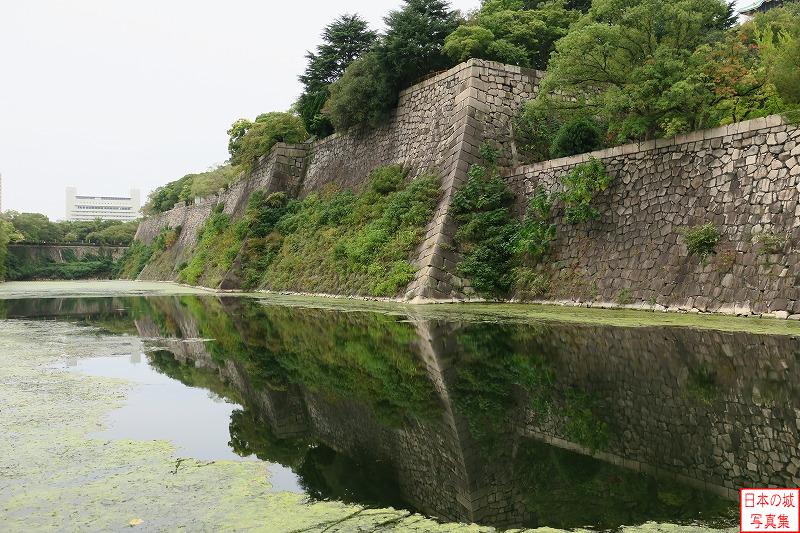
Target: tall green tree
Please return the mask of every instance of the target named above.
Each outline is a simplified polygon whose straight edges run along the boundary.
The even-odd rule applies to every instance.
[[[329,119],[335,128],[340,131],[359,124],[364,124],[374,127],[378,126],[386,121],[397,98],[398,92],[394,81],[382,63],[377,52],[373,51],[352,63],[342,77],[330,86],[330,96],[322,111]]]
[[[762,59],[766,77],[775,87],[777,93],[786,104],[793,105],[800,104],[800,2],[791,2],[782,7],[759,14],[740,28],[739,35],[744,43],[757,49]]]
[[[458,25],[457,13],[450,8],[449,2],[442,0],[404,0],[405,5],[399,10],[393,11],[384,19],[387,29],[382,45],[379,50],[384,67],[392,74],[397,86],[401,89],[413,83],[419,78],[431,72],[447,68],[454,63],[442,52],[445,39]]]
[[[349,65],[370,50],[377,38],[376,32],[370,30],[367,23],[357,15],[345,14],[326,26],[322,34],[323,43],[317,47],[316,52],[308,52],[306,56],[308,63],[304,72],[299,78],[303,85],[303,91],[296,104],[296,108],[308,132],[319,137],[324,137],[333,132],[333,127],[329,120],[321,111],[330,94],[329,88],[330,84],[340,79]]]
[[[12,225],[7,221],[0,219],[0,281],[5,280],[6,274],[6,267],[8,247],[13,229]]]
[[[14,211],[10,211],[3,214],[4,219],[10,222],[18,236],[17,240],[34,243],[41,242],[50,242],[48,243],[62,242],[65,234],[64,225],[60,225],[50,222],[47,216],[39,213],[19,213]]]
[[[341,130],[362,123],[376,125],[386,120],[396,103],[400,91],[428,73],[450,67],[454,62],[442,52],[445,38],[457,27],[458,16],[445,0],[405,0],[402,9],[390,13],[385,19],[387,30],[368,53],[350,65],[341,78],[330,86],[331,95],[323,109],[323,113],[329,118],[336,129]]]

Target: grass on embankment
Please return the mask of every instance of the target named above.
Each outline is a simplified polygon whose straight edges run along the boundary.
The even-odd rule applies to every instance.
[[[245,215],[238,221],[231,220],[220,208],[215,210],[204,225],[190,260],[179,268],[179,280],[208,287],[218,287],[230,270],[240,279],[244,289],[263,289],[378,296],[396,296],[414,278],[417,268],[411,263],[412,256],[436,207],[440,194],[439,179],[431,175],[423,175],[409,182],[404,171],[399,165],[376,168],[363,190],[328,191],[310,195],[301,200],[289,200],[283,192],[267,195],[258,191],[251,196]]]

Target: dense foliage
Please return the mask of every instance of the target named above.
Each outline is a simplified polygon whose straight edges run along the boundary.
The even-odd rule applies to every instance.
[[[405,171],[399,166],[377,168],[366,188],[358,192],[344,191],[309,196],[300,202],[293,202],[266,238],[275,257],[261,275],[260,285],[265,288],[394,296],[413,279],[417,269],[409,261],[434,211],[440,194],[438,177],[425,174],[408,183]]]
[[[191,201],[196,198],[208,196],[228,187],[241,175],[241,166],[236,166],[229,164],[214,167],[204,172],[188,174],[181,178],[156,189],[150,194],[148,200],[143,208],[143,212],[148,215],[155,214],[171,210],[177,202]]]
[[[132,243],[139,222],[103,221],[99,220],[78,222],[68,221],[51,222],[45,215],[34,213],[20,213],[13,211],[8,211],[0,215],[0,280],[77,279],[98,279],[114,277],[116,270],[116,265],[110,254],[106,251],[79,256],[71,249],[62,250],[60,260],[56,261],[45,253],[39,253],[35,247],[30,249],[30,254],[8,253],[8,243],[37,244],[82,244],[116,246],[128,246]]]
[[[524,219],[521,223],[511,213],[516,197],[500,177],[496,164],[497,152],[484,144],[481,150],[485,165],[474,165],[470,168],[467,181],[454,196],[451,210],[459,226],[455,236],[456,247],[463,257],[457,268],[459,273],[470,280],[473,288],[480,294],[491,297],[505,297],[511,293],[518,298],[528,299],[540,296],[548,290],[548,281],[543,273],[534,269],[548,255],[557,233],[554,208],[557,202],[565,223],[576,224],[596,219],[600,214],[592,204],[599,193],[605,191],[612,179],[600,161],[593,160],[577,166],[561,179],[562,191],[551,195],[541,188],[536,190],[529,201]]]
[[[88,279],[110,279],[116,276],[116,263],[110,254],[96,253],[89,253],[79,258],[72,250],[64,250],[61,255],[63,260],[57,261],[44,257],[22,260],[15,254],[9,254],[6,263],[6,280],[65,280]]]
[[[330,192],[310,195],[302,200],[288,200],[284,193],[275,193],[268,196],[261,192],[253,193],[244,217],[234,223],[220,208],[207,219],[191,258],[180,270],[180,280],[216,288],[230,271],[240,277],[244,288],[254,288],[394,296],[413,279],[416,269],[409,260],[434,210],[440,193],[438,179],[427,174],[408,183],[405,172],[400,165],[376,168],[364,190]]]
[[[6,262],[8,251],[7,246],[10,241],[13,228],[10,223],[4,220],[0,219],[0,281],[5,280],[7,272]]]
[[[563,191],[560,196],[564,206],[564,217],[566,222],[572,224],[584,222],[598,218],[599,213],[592,203],[598,193],[605,191],[612,180],[611,176],[606,173],[604,165],[598,160],[594,159],[584,164],[579,165],[562,178]]]
[[[0,215],[0,219],[9,225],[8,234],[10,242],[38,243],[81,244],[115,245],[126,246],[132,242],[139,222],[102,221],[98,220],[77,222],[73,221],[66,221],[52,222],[45,215],[37,213],[20,213],[13,211],[7,211]]]
[[[473,286],[478,293],[497,297],[507,294],[513,281],[513,263],[515,256],[515,243],[519,226],[511,212],[514,196],[505,183],[498,175],[494,167],[494,159],[490,152],[485,151],[489,166],[473,165],[470,169],[467,181],[453,198],[452,210],[459,227],[454,238],[464,259],[458,266],[459,273],[471,280]]]
[[[144,268],[156,254],[160,253],[171,247],[176,242],[182,228],[177,228],[164,228],[149,245],[145,244],[141,241],[135,240],[118,261],[115,267],[115,273],[117,277],[124,279],[136,279]]]
[[[230,163],[235,166],[239,166],[246,172],[251,170],[259,158],[267,154],[277,142],[298,143],[304,141],[308,136],[301,118],[293,113],[270,112],[259,115],[253,123],[245,119],[240,119],[235,122],[228,131],[229,139],[228,149],[230,156]]]
[[[230,269],[240,249],[247,231],[246,218],[233,225],[229,216],[222,211],[223,204],[218,204],[205,223],[200,232],[198,240],[190,260],[180,271],[180,279],[189,283],[215,287],[221,283],[222,277]]]
[[[445,42],[444,51],[454,62],[461,62],[474,57],[545,70],[556,41],[567,34],[570,27],[580,16],[580,11],[569,8],[564,0],[555,0],[547,2],[533,2],[522,0],[485,0],[478,11],[465,23],[448,36]]]
[[[581,17],[555,45],[538,98],[528,104],[516,126],[516,132],[527,158],[538,160],[588,151],[605,146],[672,135],[777,113],[791,112],[800,102],[800,53],[800,4],[793,3],[757,16],[742,25],[733,27],[732,8],[720,0],[682,0],[674,2],[659,0],[594,0],[588,13]]]
[[[317,47],[316,52],[308,52],[306,56],[308,63],[305,71],[299,78],[303,86],[303,91],[296,104],[296,109],[309,133],[318,137],[324,137],[333,132],[333,127],[326,116],[322,114],[322,108],[330,95],[329,88],[330,84],[340,79],[349,65],[368,51],[376,40],[377,34],[369,28],[367,23],[357,15],[343,15],[324,28],[322,35],[322,43]]]
[[[293,113],[270,112],[259,115],[254,122],[244,119],[236,120],[227,132],[229,137],[228,149],[230,156],[229,162],[201,173],[189,174],[154,190],[150,195],[143,209],[143,213],[152,215],[170,210],[179,202],[190,202],[196,198],[208,196],[228,187],[253,169],[259,158],[267,154],[277,142],[298,143],[305,141],[308,136],[301,118]]]

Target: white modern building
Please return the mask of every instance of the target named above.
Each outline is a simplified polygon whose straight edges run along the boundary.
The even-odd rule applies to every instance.
[[[106,220],[131,221],[139,218],[141,205],[140,200],[140,191],[136,189],[131,189],[128,196],[77,195],[77,188],[71,187],[66,187],[66,219],[72,221],[89,221],[97,219]]]

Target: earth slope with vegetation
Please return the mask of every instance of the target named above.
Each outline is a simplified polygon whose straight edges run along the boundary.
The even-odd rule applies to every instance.
[[[283,193],[265,194],[259,190],[251,196],[245,215],[240,220],[233,220],[218,206],[204,224],[197,243],[189,253],[189,259],[178,268],[178,280],[214,288],[221,286],[224,280],[234,276],[242,288],[321,292],[360,295],[395,296],[414,278],[417,269],[410,261],[437,204],[440,194],[438,177],[425,174],[409,182],[405,171],[400,165],[376,168],[362,190],[327,191],[310,195],[301,200],[290,199]],[[176,242],[179,229],[166,229],[149,246],[136,241],[119,269],[124,277],[136,277],[149,262],[157,261]]]

